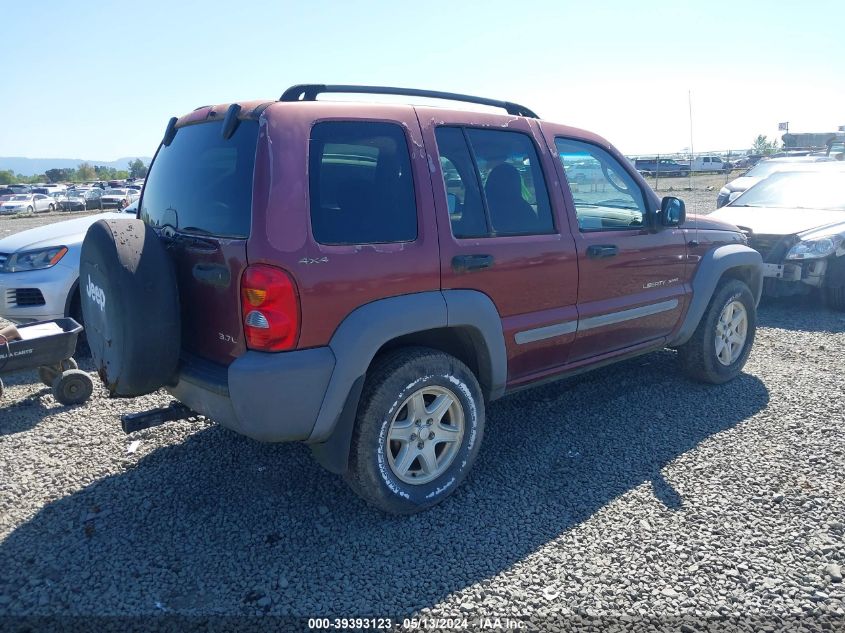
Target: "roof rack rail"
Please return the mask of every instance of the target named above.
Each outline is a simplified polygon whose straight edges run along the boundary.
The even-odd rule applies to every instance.
[[[502,108],[512,115],[539,118],[536,113],[524,106],[511,102],[448,92],[394,87],[349,85],[300,84],[287,89],[278,100],[283,102],[304,101],[315,101],[318,94],[333,93],[356,94],[378,94],[433,98],[471,103]]]

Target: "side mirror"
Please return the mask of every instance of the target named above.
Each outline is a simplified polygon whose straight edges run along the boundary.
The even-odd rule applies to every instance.
[[[737,199],[741,194],[742,196],[743,191],[734,191],[729,194],[729,196],[728,203],[732,202]]]
[[[661,206],[660,225],[664,227],[677,227],[684,223],[686,217],[685,204],[681,199],[671,196],[667,196],[662,199]]]
[[[458,205],[458,199],[456,195],[451,193],[447,193],[447,205],[449,213],[452,214],[456,213]]]

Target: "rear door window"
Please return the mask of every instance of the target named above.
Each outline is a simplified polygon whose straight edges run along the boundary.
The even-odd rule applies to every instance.
[[[440,127],[435,131],[448,201],[453,235],[459,238],[527,235],[554,233],[550,202],[544,178],[535,147],[529,136],[520,132],[468,128]]]
[[[391,123],[352,121],[318,122],[312,129],[309,153],[309,184],[312,233],[318,243],[331,245],[406,242],[414,241],[417,236],[417,211],[409,151],[405,134],[401,126]]]
[[[229,139],[222,139],[222,121],[191,125],[179,129],[170,145],[161,147],[152,165],[145,183],[140,218],[153,227],[169,226],[181,232],[245,239],[250,235],[253,175],[258,132],[258,121],[243,119]]]

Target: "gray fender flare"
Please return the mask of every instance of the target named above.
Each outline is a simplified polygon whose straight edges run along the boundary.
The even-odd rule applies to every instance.
[[[360,395],[367,370],[377,352],[383,345],[400,336],[446,327],[463,327],[470,331],[477,352],[482,382],[488,383],[487,397],[492,400],[503,395],[507,376],[507,358],[499,314],[490,298],[480,292],[467,290],[425,292],[382,299],[357,308],[342,321],[333,335],[329,345],[336,359],[336,364],[312,432],[308,440],[317,461],[332,472],[341,473],[346,470],[349,447]]]
[[[489,297],[481,292],[468,290],[447,290],[442,293],[447,304],[448,327],[463,328],[471,333],[478,358],[480,380],[485,389],[488,400],[496,400],[504,395],[507,381],[507,355],[501,319],[495,305]]]
[[[669,346],[674,347],[681,345],[689,340],[695,331],[721,278],[732,269],[741,269],[743,273],[741,277],[747,281],[755,300],[755,305],[759,303],[763,284],[762,255],[744,244],[730,244],[717,247],[707,252],[699,263],[692,285],[692,298],[684,320],[675,337],[669,342]]]

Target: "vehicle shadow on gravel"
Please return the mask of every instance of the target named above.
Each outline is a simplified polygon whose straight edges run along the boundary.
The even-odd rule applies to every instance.
[[[845,312],[838,312],[827,307],[819,296],[812,295],[807,297],[764,298],[758,309],[758,326],[763,327],[790,330],[816,332],[845,333]]]
[[[50,389],[42,385],[35,371],[24,371],[0,376],[2,380],[6,391],[0,399],[0,436],[11,435],[32,429],[40,422],[42,418],[51,412],[42,400],[42,396],[50,393]],[[12,387],[26,386],[29,393],[22,398],[13,398],[9,391]]]
[[[25,386],[27,394],[14,400],[10,394],[6,393],[0,399],[0,437],[28,431],[36,427],[44,417],[64,410],[72,412],[78,405],[66,406],[57,403],[52,396],[52,389],[42,384],[36,371],[30,370],[7,375],[0,376],[7,390],[12,387]],[[94,364],[88,359],[79,359],[79,368],[91,372]]]
[[[662,467],[715,434],[733,427],[767,406],[769,395],[761,380],[746,374],[719,388],[680,380],[674,354],[669,351],[635,359],[569,380],[517,394],[489,406],[487,431],[478,462],[464,485],[441,506],[412,517],[390,517],[370,509],[347,489],[342,480],[316,466],[304,445],[261,445],[213,425],[197,432],[183,442],[153,451],[119,474],[108,476],[69,496],[48,504],[0,543],[0,596],[10,597],[0,609],[8,613],[145,614],[246,614],[258,611],[305,616],[366,614],[400,616],[436,603],[448,595],[506,570],[634,487],[651,481],[655,496],[670,510],[682,508],[685,500],[661,476]]]

